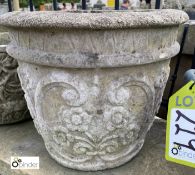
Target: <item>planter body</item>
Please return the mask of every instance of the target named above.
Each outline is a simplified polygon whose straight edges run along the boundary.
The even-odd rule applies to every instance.
[[[0,43],[4,44],[0,46],[0,124],[8,124],[17,122],[30,118],[30,115],[28,115],[28,111],[25,99],[24,98],[24,93],[21,87],[17,72],[17,69],[18,65],[17,60],[7,54],[6,49],[6,45],[3,45],[8,43],[8,33],[0,33]]]
[[[19,67],[18,72],[29,108],[38,132],[42,135],[47,149],[51,156],[61,164],[68,167],[81,170],[100,170],[119,166],[133,158],[139,151],[143,145],[146,134],[152,123],[159,106],[163,92],[169,73],[169,59],[179,52],[179,46],[176,41],[178,25],[189,19],[185,13],[175,10],[164,10],[149,12],[130,12],[80,13],[60,13],[55,12],[37,13],[20,13],[16,15],[8,14],[0,18],[0,23],[9,27],[12,42],[7,48],[8,53],[19,61]]]

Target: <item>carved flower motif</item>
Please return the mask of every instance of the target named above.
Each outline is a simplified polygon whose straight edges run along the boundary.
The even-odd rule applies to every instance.
[[[54,127],[51,132],[52,134],[53,139],[56,144],[60,146],[68,146],[68,147],[72,144],[70,143],[74,143],[75,140],[73,135],[69,134],[67,129],[62,126],[57,126],[59,127]]]
[[[82,110],[82,108],[72,108],[68,110],[63,108],[63,106],[59,113],[60,117],[63,123],[64,122],[65,122],[68,129],[72,131],[78,131],[83,132],[88,130],[90,122],[91,122],[92,116],[88,115],[87,113]]]
[[[110,131],[114,131],[112,130],[123,128],[127,126],[129,118],[129,111],[128,111],[123,107],[114,107],[112,108],[104,113],[104,121],[106,125],[106,128]]]

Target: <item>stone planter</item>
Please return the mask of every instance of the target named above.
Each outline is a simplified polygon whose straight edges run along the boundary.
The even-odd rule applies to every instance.
[[[176,41],[178,26],[189,19],[185,12],[174,10],[159,10],[161,11],[131,12],[133,11],[121,12],[81,13],[77,12],[73,13],[55,12],[11,13],[0,16],[0,24],[9,28],[12,41],[7,48],[8,53],[19,61],[18,72],[29,108],[38,132],[42,135],[47,149],[51,156],[61,164],[67,167],[82,170],[99,170],[116,167],[132,159],[141,149],[147,132],[152,124],[155,114],[158,110],[162,95],[169,73],[169,59],[179,52],[179,45]]]
[[[17,122],[22,121],[28,118],[30,118],[30,115],[28,115],[28,111],[24,97],[24,93],[21,87],[17,72],[18,63],[17,62],[14,58],[9,56],[6,52],[6,45],[3,45],[8,43],[8,34],[6,33],[0,33],[0,125],[3,124],[8,124]]]

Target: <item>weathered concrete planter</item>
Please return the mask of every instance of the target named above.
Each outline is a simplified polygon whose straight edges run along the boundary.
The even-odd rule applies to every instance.
[[[6,45],[3,45],[8,43],[8,33],[0,33],[0,125],[3,124],[8,124],[17,122],[30,118],[30,115],[28,115],[28,111],[25,99],[24,98],[24,93],[21,87],[19,79],[17,73],[17,69],[18,65],[17,60],[16,60],[12,57],[9,56],[6,51]]]
[[[131,12],[74,13],[55,12],[11,13],[4,15],[0,18],[0,24],[7,26],[10,30],[12,42],[7,49],[8,53],[19,61],[19,67],[18,71],[29,109],[34,119],[35,126],[43,138],[47,149],[51,156],[61,164],[68,167],[83,170],[101,170],[118,166],[132,159],[139,151],[143,145],[146,134],[152,123],[159,106],[164,88],[169,74],[169,59],[178,53],[180,45],[176,42],[178,25],[184,22],[189,18],[184,12],[175,10],[162,10],[161,11]]]

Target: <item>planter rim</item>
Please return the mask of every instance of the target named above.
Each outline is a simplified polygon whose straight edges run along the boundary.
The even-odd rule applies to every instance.
[[[64,12],[60,11],[56,12],[52,11],[34,12],[13,12],[4,14],[0,16],[0,24],[7,27],[26,28],[40,28],[55,29],[59,28],[64,29],[106,29],[129,28],[137,28],[154,27],[171,26],[178,25],[185,22],[189,19],[188,15],[184,12],[179,10],[169,9],[164,9],[162,10],[153,10],[121,11],[86,11]]]
[[[125,67],[151,63],[166,60],[174,56],[178,53],[180,48],[179,44],[176,41],[173,45],[167,48],[163,48],[157,51],[134,53],[131,54],[129,53],[110,55],[96,55],[92,54],[92,55],[77,53],[63,54],[59,54],[50,52],[46,52],[38,50],[35,50],[23,48],[10,44],[8,45],[6,49],[9,54],[9,55],[13,57],[19,61],[23,61],[29,63],[46,66],[49,66],[65,68],[98,68]]]

